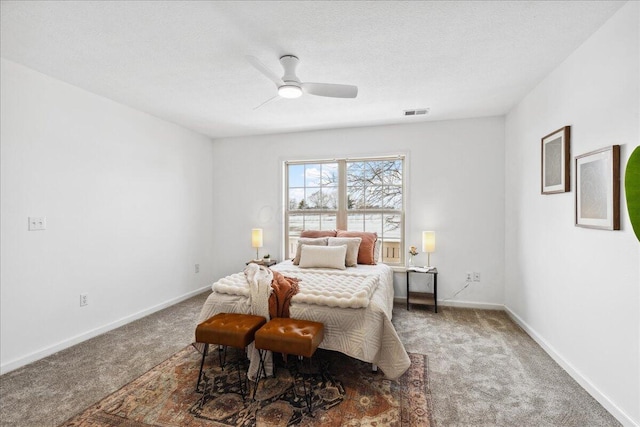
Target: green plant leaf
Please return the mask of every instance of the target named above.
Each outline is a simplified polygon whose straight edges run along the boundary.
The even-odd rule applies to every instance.
[[[632,225],[637,238],[640,242],[640,146],[635,148],[628,161],[625,172],[625,188],[627,207]]]

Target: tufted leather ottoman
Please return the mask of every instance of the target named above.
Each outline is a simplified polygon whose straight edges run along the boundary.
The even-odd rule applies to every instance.
[[[257,349],[269,350],[276,353],[281,353],[300,356],[310,358],[323,340],[324,334],[324,325],[321,323],[304,320],[288,318],[274,318],[261,327],[255,334],[255,345]]]
[[[209,344],[213,344],[238,348],[243,349],[253,341],[255,333],[266,323],[265,317],[246,314],[230,313],[219,313],[196,326],[196,342],[205,343],[196,389],[198,391],[201,379],[203,367]],[[238,365],[238,374],[240,378],[240,369]],[[244,390],[241,388],[242,393],[244,398]],[[221,367],[223,365],[222,360],[220,360]]]
[[[299,319],[285,318],[274,318],[261,327],[255,334],[255,347],[260,350],[261,364],[261,368],[258,372],[257,381],[259,381],[261,375],[260,372],[265,373],[263,359],[263,351],[269,351],[297,356],[300,358],[304,357],[311,358],[322,341],[324,336],[324,325],[321,323]],[[305,398],[308,408],[310,414],[311,412],[311,390],[307,394],[305,381],[302,382],[305,389]],[[254,390],[254,396],[257,386]]]

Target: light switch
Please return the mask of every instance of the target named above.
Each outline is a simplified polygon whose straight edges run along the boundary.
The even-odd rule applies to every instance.
[[[29,217],[28,220],[28,229],[29,231],[33,231],[46,230],[46,217]]]

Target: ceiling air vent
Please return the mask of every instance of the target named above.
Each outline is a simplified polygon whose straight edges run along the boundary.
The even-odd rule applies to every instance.
[[[428,114],[429,110],[429,108],[422,108],[424,109],[404,110],[404,116],[413,116],[424,115]]]

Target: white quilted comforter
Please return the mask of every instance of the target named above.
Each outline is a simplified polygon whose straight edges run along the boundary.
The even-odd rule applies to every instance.
[[[290,309],[290,316],[295,318],[321,322],[325,325],[325,335],[320,347],[329,350],[334,350],[363,361],[377,365],[387,377],[394,380],[401,376],[410,366],[410,359],[391,322],[394,292],[393,287],[393,271],[389,266],[382,264],[374,266],[362,265],[344,270],[318,269],[301,269],[286,261],[271,267],[287,276],[302,278],[313,275],[325,277],[335,285],[346,277],[359,277],[366,281],[366,277],[372,278],[378,285],[372,287],[368,305],[361,308],[353,308],[304,302],[300,299],[292,298]],[[246,294],[225,293],[214,288],[212,294],[206,299],[196,323],[201,322],[218,313],[250,313],[250,305],[247,288]],[[332,279],[338,277],[337,282]]]
[[[326,271],[297,269],[287,271],[286,276],[299,278],[299,291],[292,299],[292,303],[302,303],[324,305],[331,307],[354,308],[368,307],[371,298],[379,283],[379,276],[348,271],[341,274],[334,274]],[[244,273],[236,273],[219,280],[212,285],[212,290],[219,293],[249,297],[250,289]]]

